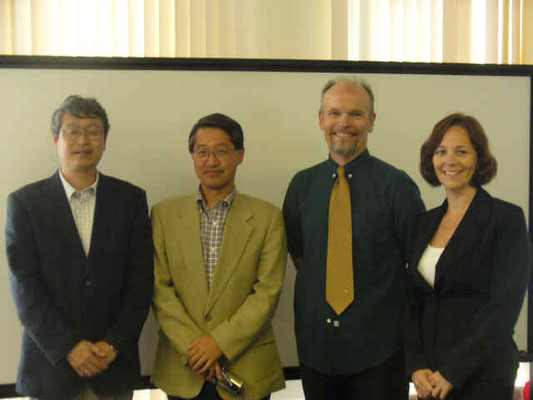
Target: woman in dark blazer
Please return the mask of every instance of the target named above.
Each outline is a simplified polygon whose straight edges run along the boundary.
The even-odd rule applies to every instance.
[[[409,297],[405,328],[407,370],[421,399],[484,399],[511,400],[518,362],[518,352],[512,337],[513,329],[519,314],[528,280],[530,265],[530,243],[523,213],[519,206],[491,197],[481,186],[492,179],[496,173],[496,162],[489,150],[487,138],[479,122],[472,117],[461,114],[452,114],[439,121],[422,147],[420,169],[427,182],[434,186],[443,185],[447,198],[441,206],[425,213],[420,219],[413,247],[412,264],[408,266],[409,284]]]

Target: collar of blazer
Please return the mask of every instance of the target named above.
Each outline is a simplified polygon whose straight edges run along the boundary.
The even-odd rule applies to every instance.
[[[479,241],[484,232],[486,227],[490,221],[492,198],[484,189],[479,188],[467,211],[451,238],[438,261],[436,270],[435,283],[435,290],[438,290],[439,282],[453,263],[472,247],[479,244]],[[430,211],[423,215],[418,225],[418,229],[413,249],[413,267],[414,272],[411,277],[432,291],[431,287],[419,273],[417,267],[422,254],[435,233],[448,207],[447,199],[440,206]]]
[[[80,256],[86,257],[74,220],[71,209],[58,172],[48,179],[48,185],[43,193],[43,199],[49,199],[50,203],[45,205],[50,209],[59,230],[61,234],[69,245],[76,249]],[[109,180],[106,176],[100,173],[98,187],[96,194],[96,199],[94,219],[89,254],[89,259],[94,258],[101,248],[106,242],[109,230],[108,226],[116,221],[117,215],[110,201],[113,195]]]
[[[228,214],[224,230],[223,239],[210,291],[208,289],[200,236],[200,218],[195,195],[189,196],[184,204],[176,212],[176,219],[171,230],[181,251],[185,266],[189,270],[195,284],[199,291],[199,298],[207,298],[205,314],[209,312],[220,296],[238,265],[242,254],[253,230],[253,213],[246,200],[246,196],[236,192],[235,196]]]

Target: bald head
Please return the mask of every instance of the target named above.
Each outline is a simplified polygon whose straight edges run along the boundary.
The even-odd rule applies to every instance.
[[[370,115],[374,114],[374,95],[371,86],[365,81],[361,79],[355,78],[338,78],[330,80],[326,83],[322,89],[321,96],[321,106],[320,108],[323,112],[324,108],[324,98],[327,92],[328,92],[334,87],[348,87],[352,86],[356,90],[363,90],[367,95],[369,99],[369,107],[368,112]]]

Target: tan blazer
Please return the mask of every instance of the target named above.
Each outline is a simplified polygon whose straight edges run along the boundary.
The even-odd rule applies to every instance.
[[[187,346],[202,333],[210,333],[224,353],[220,364],[246,381],[245,390],[248,400],[258,399],[284,387],[284,378],[271,324],[271,320],[275,312],[282,286],[286,262],[286,240],[282,217],[280,210],[265,202],[236,192],[228,215],[218,261],[210,291],[207,282],[200,236],[200,216],[195,195],[170,199],[152,207],[153,238],[155,249],[155,279],[153,307],[161,329],[152,376],[152,382],[168,394],[188,398],[198,396],[205,379],[187,367]],[[219,394],[225,399],[236,398],[226,391],[219,389]]]

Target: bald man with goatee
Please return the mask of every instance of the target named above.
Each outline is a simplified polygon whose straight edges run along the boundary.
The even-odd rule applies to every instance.
[[[367,149],[368,136],[373,130],[376,117],[373,92],[366,82],[356,79],[336,79],[328,82],[323,88],[318,120],[329,150],[328,160],[295,174],[288,188],[283,207],[288,239],[288,250],[297,269],[295,292],[295,328],[302,381],[306,400],[398,400],[407,399],[408,383],[405,374],[400,331],[404,304],[402,281],[417,217],[424,209],[418,189],[406,173],[372,156]]]

